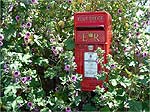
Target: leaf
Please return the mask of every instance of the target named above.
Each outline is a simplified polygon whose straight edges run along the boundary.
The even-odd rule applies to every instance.
[[[102,73],[97,75],[96,74],[96,78],[99,80],[105,80],[106,78],[106,74],[105,73]]]
[[[77,107],[81,101],[81,96],[77,96],[76,98],[75,96],[75,103]]]
[[[111,82],[113,86],[116,86],[117,85],[117,81],[114,79],[112,79]]]
[[[73,50],[74,48],[74,42],[73,38],[69,38],[63,43],[65,44],[65,48],[68,50]]]
[[[4,38],[8,41],[9,41],[13,34],[16,30],[15,29],[15,24],[9,24],[7,29],[4,30],[5,37],[6,37],[8,38]]]
[[[39,39],[41,38],[36,35],[34,35],[34,40],[35,42],[38,46],[42,47],[42,43]]]
[[[44,74],[44,78],[46,78],[50,77],[51,79],[57,75],[56,71],[52,68],[48,68],[45,72]]]
[[[110,112],[110,111],[109,107],[104,107],[100,109],[102,110],[100,111],[105,112]]]
[[[131,72],[129,72],[125,67],[125,72],[127,73],[129,77],[133,75]]]
[[[140,101],[136,101],[133,100],[129,101],[129,105],[130,107],[129,111],[138,112],[142,112],[142,103]]]
[[[48,66],[49,62],[48,59],[44,59],[43,57],[39,57],[36,61],[35,64],[37,64],[41,66],[45,66],[44,67]]]
[[[59,77],[59,78],[62,82],[61,83],[62,85],[66,84],[67,80],[66,77]]]
[[[146,68],[146,66],[143,66],[140,68],[140,72],[149,72],[149,70],[150,69]]]
[[[114,104],[111,102],[107,102],[107,103],[110,109],[111,108],[112,108]]]
[[[48,107],[41,109],[40,112],[46,112],[50,111]]]
[[[15,110],[15,108],[17,104],[16,100],[15,100],[11,103],[13,110],[14,112]]]
[[[10,68],[12,69],[16,69],[16,70],[21,67],[22,67],[22,64],[18,61],[13,62],[15,63],[10,64]]]
[[[120,82],[121,86],[124,86],[122,87],[126,88],[126,84],[122,82]]]
[[[25,54],[22,59],[22,61],[26,63],[26,64],[32,61],[30,59],[32,56],[28,54]]]
[[[96,108],[89,103],[87,105],[86,103],[83,107],[83,111],[96,111]]]
[[[143,78],[144,80],[144,75],[140,75],[138,78],[142,80]]]
[[[10,86],[6,87],[6,90],[4,92],[5,96],[6,95],[10,92],[11,92],[11,91],[13,87],[14,86]]]
[[[143,111],[144,112],[144,111],[147,112],[150,110],[149,100],[147,100],[142,103]]]
[[[36,79],[32,79],[31,83],[30,84],[31,87],[35,87],[36,88],[40,86],[40,82],[35,80]]]
[[[131,66],[135,67],[136,63],[133,61],[131,61],[129,65],[130,66]]]

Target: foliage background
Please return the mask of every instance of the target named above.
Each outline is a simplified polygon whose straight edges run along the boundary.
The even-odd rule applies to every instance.
[[[150,63],[150,43],[149,34],[146,30],[150,24],[150,11],[149,7],[150,5],[147,0],[89,0],[12,0],[0,0],[1,8],[0,33],[2,38],[0,40],[0,46],[1,82],[1,89],[0,93],[1,99],[0,103],[1,111],[39,111],[43,112],[54,111],[64,111],[68,112],[73,111],[117,111],[149,111],[150,90]],[[74,36],[73,27],[73,14],[80,11],[107,11],[112,15],[113,37],[111,48],[113,54],[108,56],[109,63],[102,65],[109,69],[109,82],[104,84],[104,88],[97,87],[95,91],[91,92],[84,92],[80,90],[80,82],[82,78],[80,74],[75,73],[76,66],[74,62],[74,56],[73,51],[74,47],[73,34]],[[105,72],[98,77],[98,78],[102,80],[106,73]],[[103,89],[106,87],[109,88],[107,92]],[[102,53],[101,48],[96,52]]]

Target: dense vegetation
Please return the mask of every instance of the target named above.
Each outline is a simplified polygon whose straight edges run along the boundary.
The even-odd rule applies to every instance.
[[[1,0],[0,40],[0,63],[1,67],[0,71],[1,81],[0,97],[1,97],[0,105],[1,111],[12,111],[16,112],[27,111],[43,112],[58,111],[64,111],[68,112],[73,111],[100,111],[104,112],[121,111],[136,111],[134,112],[150,111],[150,69],[150,36],[147,31],[150,24],[150,12],[149,5],[147,0],[70,0]],[[110,70],[108,74],[109,78],[108,83],[104,83],[103,88],[98,87],[92,92],[85,92],[81,91],[80,82],[83,77],[75,72],[76,65],[74,61],[74,34],[73,13],[82,11],[106,11],[110,13],[112,17],[113,37],[111,46],[112,54],[108,56],[108,63],[103,66]],[[107,73],[102,72],[98,79],[104,80]],[[100,48],[96,52],[102,55],[103,51]],[[104,88],[109,88],[106,92]],[[103,57],[99,57],[101,61]]]

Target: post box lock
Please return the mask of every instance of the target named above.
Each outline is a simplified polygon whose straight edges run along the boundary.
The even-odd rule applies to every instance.
[[[88,45],[88,50],[90,51],[94,49],[94,46],[92,45]]]
[[[108,13],[104,11],[99,11],[101,12],[78,12],[74,14],[74,27],[75,47],[75,61],[77,65],[77,67],[76,72],[82,75],[83,75],[83,79],[81,83],[81,89],[84,91],[93,91],[96,87],[98,84],[101,88],[103,83],[103,81],[102,80],[98,80],[96,79],[96,75],[99,75],[99,71],[102,71],[101,68],[100,64],[97,63],[97,60],[98,56],[96,52],[93,52],[99,48],[97,47],[103,48],[101,49],[105,50],[104,58],[104,62],[102,63],[106,63],[106,57],[110,51],[110,42],[112,37],[111,30],[111,15]]]

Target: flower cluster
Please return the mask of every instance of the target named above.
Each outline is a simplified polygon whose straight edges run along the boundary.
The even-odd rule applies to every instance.
[[[28,21],[27,23],[23,22],[22,23],[21,27],[24,28],[28,28],[28,29],[32,27],[32,22]]]
[[[30,32],[26,32],[25,36],[24,37],[24,41],[26,45],[27,43],[28,45],[29,41],[31,34]]]
[[[32,79],[32,77],[31,76],[21,77],[21,75],[20,71],[17,71],[17,70],[13,72],[13,76],[17,81],[19,78],[24,85],[27,81],[31,81]]]
[[[24,85],[27,81],[31,81],[32,80],[31,76],[26,76],[28,77],[22,77],[21,80],[23,84],[24,82]]]
[[[137,57],[142,56],[144,58],[148,56],[148,53],[146,52],[141,53],[138,49],[135,53]]]
[[[63,52],[63,48],[62,47],[58,47],[52,46],[51,49],[54,55],[57,56],[58,54]]]

